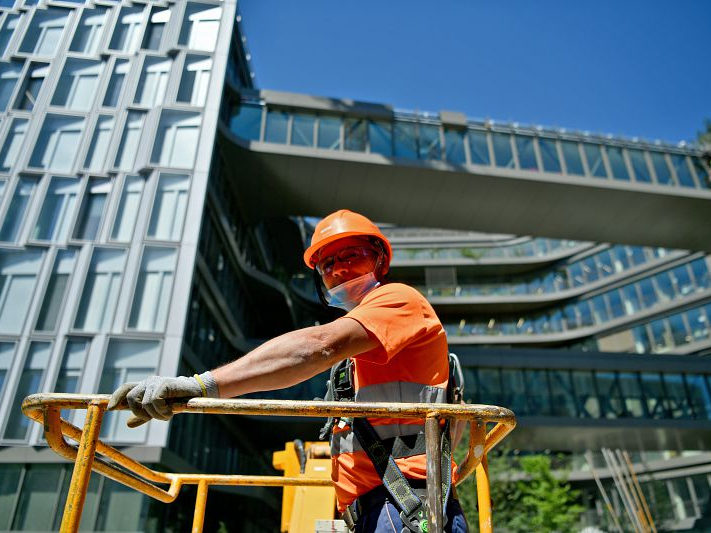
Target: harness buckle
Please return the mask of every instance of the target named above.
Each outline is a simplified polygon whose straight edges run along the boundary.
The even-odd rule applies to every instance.
[[[421,502],[418,507],[410,513],[406,515],[405,511],[401,511],[399,515],[404,526],[401,533],[406,533],[410,532],[419,533],[427,533],[428,529],[428,523],[425,511],[426,511],[425,507]]]
[[[350,505],[346,507],[341,517],[344,521],[349,531],[354,531],[359,517],[359,514],[356,508],[357,504],[357,500]]]

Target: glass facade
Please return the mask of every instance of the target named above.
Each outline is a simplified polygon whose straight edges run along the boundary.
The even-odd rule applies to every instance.
[[[317,308],[299,258],[308,226],[303,220],[243,220],[241,186],[257,177],[235,162],[248,141],[290,146],[307,158],[313,148],[332,161],[346,152],[372,154],[408,169],[411,160],[442,162],[444,167],[532,178],[535,172],[572,180],[594,179],[625,182],[631,185],[709,189],[709,169],[698,150],[481,122],[444,124],[434,115],[383,111],[373,114],[267,104],[251,97],[252,77],[233,5],[210,0],[161,3],[2,2],[0,17],[0,443],[4,448],[44,446],[40,427],[23,416],[18,408],[25,396],[40,391],[108,393],[121,383],[156,374],[194,374],[243,355],[256,341],[333,318]],[[395,245],[392,277],[418,287],[440,312],[441,298],[453,298],[441,312],[451,342],[484,344],[494,338],[509,346],[547,342],[582,350],[625,351],[640,355],[702,353],[711,347],[711,287],[708,257],[680,251],[534,237],[468,242],[436,234]],[[470,401],[507,405],[524,417],[558,417],[564,424],[583,419],[642,419],[708,421],[711,410],[709,375],[681,367],[669,373],[621,370],[612,363],[609,369],[506,367],[467,367]],[[188,464],[197,471],[263,473],[269,469],[268,453],[255,454],[241,443],[248,430],[215,417],[178,417],[170,426],[154,423],[128,430],[126,411],[106,414],[101,437],[117,445],[170,449],[181,461],[156,466],[174,471]],[[0,457],[0,530],[39,531],[57,530],[71,471],[59,462],[13,464]],[[158,510],[145,497],[101,477],[91,477],[82,531],[179,531],[186,528],[178,511]],[[275,531],[275,513],[258,497],[219,493],[210,530],[218,530],[220,519],[233,531]],[[708,484],[690,478],[668,484],[678,516],[692,514],[695,498],[708,493]],[[273,394],[278,397],[311,399],[321,391],[319,379]],[[241,140],[237,150],[228,131]]]
[[[632,143],[625,145],[612,144],[606,139],[574,138],[561,134],[556,137],[524,133],[516,129],[508,132],[500,126],[472,123],[463,131],[452,130],[428,117],[394,113],[390,123],[372,120],[297,112],[247,100],[232,108],[229,123],[231,129],[238,137],[249,140],[287,144],[286,130],[289,123],[296,134],[290,144],[333,150],[350,150],[418,160],[445,160],[455,164],[481,165],[535,172],[544,171],[550,173],[636,183],[642,186],[653,184],[709,189],[709,170],[699,150]],[[311,136],[311,125],[316,126],[317,136]],[[281,133],[275,133],[278,119]]]

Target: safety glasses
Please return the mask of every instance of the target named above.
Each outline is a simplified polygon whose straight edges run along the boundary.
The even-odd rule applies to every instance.
[[[335,266],[336,262],[350,266],[355,262],[368,258],[373,258],[378,256],[378,252],[372,248],[367,246],[356,246],[344,248],[337,253],[323,258],[319,257],[316,267],[317,272],[322,276],[331,273]]]

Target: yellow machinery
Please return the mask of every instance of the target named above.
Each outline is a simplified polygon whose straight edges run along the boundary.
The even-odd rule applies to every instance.
[[[281,532],[299,532],[312,530],[317,520],[332,520],[335,514],[336,496],[333,487],[290,486],[284,488],[282,508]],[[307,442],[295,441],[287,443],[284,451],[278,451],[273,454],[273,466],[278,470],[283,470],[286,477],[298,477],[324,479],[331,480],[331,468],[330,452],[328,444],[321,442]]]
[[[75,463],[60,528],[61,533],[77,533],[92,470],[165,503],[173,502],[184,484],[198,485],[192,532],[199,533],[203,528],[209,486],[233,486],[238,485],[331,488],[330,479],[314,464],[313,475],[291,475],[288,458],[284,458],[285,476],[267,476],[167,473],[153,470],[123,454],[115,448],[99,440],[102,419],[109,400],[109,395],[47,394],[40,393],[27,397],[22,404],[23,414],[44,425],[46,442],[57,453]],[[481,532],[491,533],[492,527],[488,472],[486,466],[486,454],[516,426],[515,416],[510,410],[499,407],[482,405],[326,402],[196,398],[173,406],[175,413],[232,414],[320,417],[380,417],[424,419],[427,457],[428,523],[430,533],[442,533],[442,493],[440,465],[440,419],[468,420],[470,429],[469,449],[466,458],[457,469],[458,484],[476,470],[477,490]],[[62,409],[86,409],[85,426],[81,430],[60,417]],[[314,531],[315,524],[304,526],[303,532]],[[295,491],[293,497],[294,506],[299,500],[299,492]],[[65,436],[76,442],[78,446],[67,443]],[[487,423],[495,424],[490,431],[486,431]],[[128,409],[124,403],[118,409]]]

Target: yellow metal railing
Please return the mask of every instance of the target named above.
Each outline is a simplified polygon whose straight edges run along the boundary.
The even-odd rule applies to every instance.
[[[208,487],[212,485],[293,486],[329,486],[330,480],[299,477],[166,473],[155,471],[128,457],[115,448],[99,440],[102,419],[109,400],[109,395],[47,394],[42,393],[28,396],[22,404],[23,414],[44,425],[46,442],[57,453],[75,463],[60,529],[61,533],[78,531],[90,475],[92,470],[165,503],[174,502],[183,485],[198,485],[192,532],[202,532]],[[440,419],[463,420],[470,422],[470,436],[468,454],[457,470],[457,484],[476,470],[477,489],[481,532],[490,533],[492,529],[488,471],[486,467],[486,454],[514,428],[516,423],[514,413],[505,408],[483,405],[372,403],[232,399],[226,400],[195,398],[187,402],[172,405],[174,412],[196,413],[318,417],[376,417],[425,419],[429,520],[429,532],[436,533],[442,532],[442,506],[440,452]],[[87,409],[83,430],[60,417],[62,409]],[[65,437],[77,442],[78,446],[68,444]],[[487,434],[487,423],[496,424]],[[125,404],[117,409],[128,409]]]

